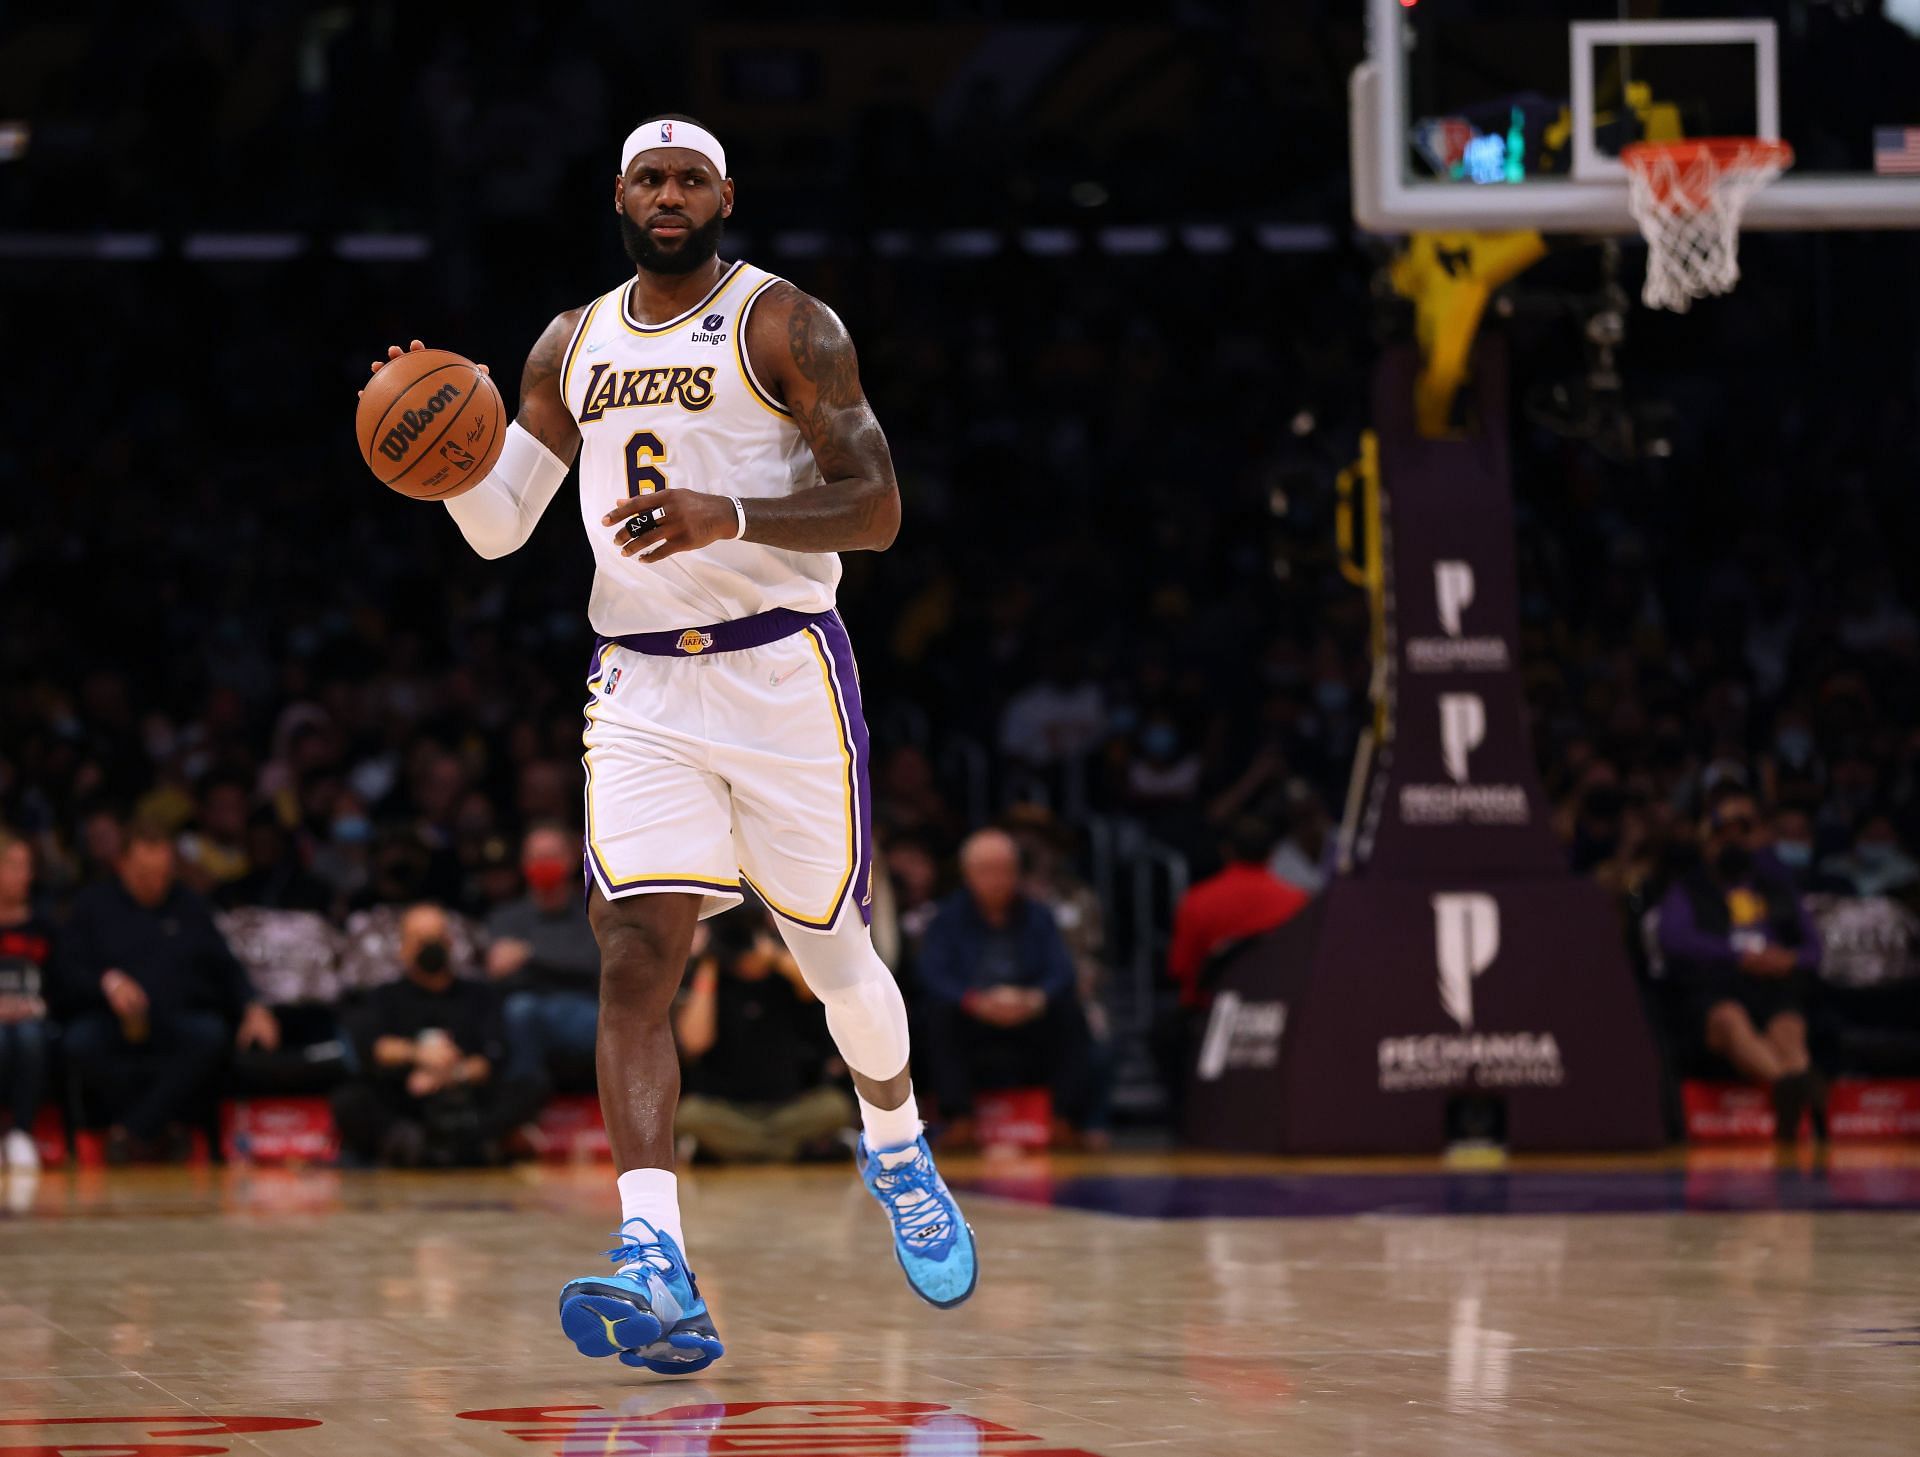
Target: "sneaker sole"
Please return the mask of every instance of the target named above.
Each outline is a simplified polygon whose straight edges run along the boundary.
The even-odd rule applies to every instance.
[[[596,1358],[635,1352],[652,1345],[660,1339],[663,1327],[657,1316],[629,1302],[608,1295],[582,1294],[569,1297],[561,1304],[560,1319],[563,1330],[581,1354]]]
[[[974,1261],[971,1281],[966,1289],[958,1295],[944,1301],[935,1299],[916,1285],[896,1242],[895,1249],[896,1260],[906,1278],[910,1288],[917,1296],[930,1305],[940,1309],[951,1309],[967,1301],[977,1288],[980,1271],[979,1251],[977,1238],[968,1223],[966,1227],[973,1250]]]
[[[623,1364],[664,1375],[682,1375],[704,1370],[724,1355],[724,1345],[716,1338],[710,1338],[693,1331],[670,1332],[663,1341],[654,1343],[644,1350],[621,1351],[620,1359]],[[683,1353],[674,1357],[665,1356],[667,1350]]]

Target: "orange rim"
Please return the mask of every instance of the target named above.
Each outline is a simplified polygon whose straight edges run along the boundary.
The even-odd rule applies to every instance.
[[[1712,199],[1713,185],[1724,173],[1743,170],[1783,170],[1792,165],[1794,154],[1789,143],[1754,137],[1692,139],[1665,143],[1632,143],[1620,151],[1621,164],[1642,176],[1657,203],[1666,204],[1672,196],[1691,209],[1705,208]],[[1655,166],[1661,160],[1672,162],[1671,169]]]

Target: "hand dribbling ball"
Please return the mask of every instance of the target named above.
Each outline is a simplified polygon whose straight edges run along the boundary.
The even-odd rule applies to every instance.
[[[497,387],[472,361],[447,350],[418,349],[389,360],[372,376],[361,396],[356,414],[356,433],[363,460],[384,485],[415,499],[444,500],[459,495],[489,474],[503,447],[507,418]]]

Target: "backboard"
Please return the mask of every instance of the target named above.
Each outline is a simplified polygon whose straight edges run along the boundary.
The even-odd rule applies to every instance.
[[[1597,235],[1633,233],[1620,149],[1631,142],[1752,135],[1789,142],[1798,158],[1792,170],[1750,201],[1743,227],[1775,230],[1920,229],[1920,0],[1555,0],[1368,0],[1368,59],[1351,78],[1351,142],[1355,221],[1375,232],[1520,229]]]

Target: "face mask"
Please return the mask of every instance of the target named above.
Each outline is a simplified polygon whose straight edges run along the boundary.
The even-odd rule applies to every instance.
[[[1774,850],[1775,856],[1782,864],[1792,869],[1804,869],[1812,864],[1812,845],[1806,842],[1782,840],[1775,843]]]
[[[568,881],[575,871],[574,863],[566,859],[543,858],[528,861],[522,866],[527,885],[534,891],[544,893],[550,892]]]
[[[371,837],[371,824],[364,816],[349,816],[336,819],[331,824],[331,838],[338,843],[349,844],[365,844]]]
[[[414,958],[414,964],[417,970],[428,975],[438,975],[446,970],[450,961],[450,952],[447,944],[442,941],[427,941],[417,948]]]
[[[1729,844],[1720,851],[1714,865],[1722,878],[1730,881],[1744,879],[1753,867],[1753,855],[1745,845]]]

